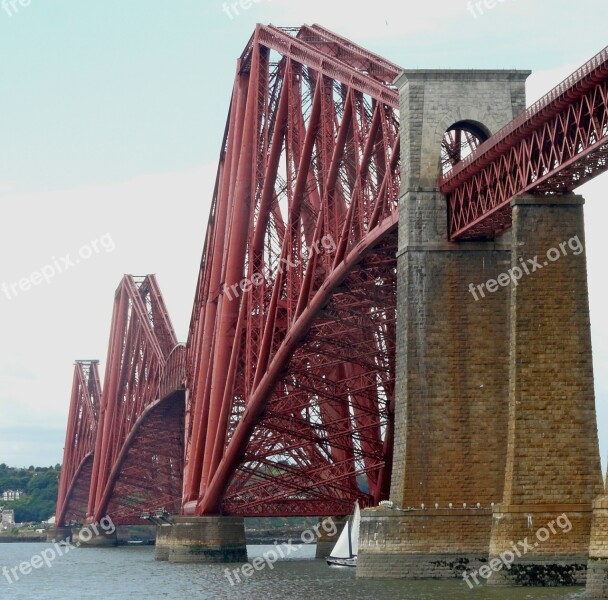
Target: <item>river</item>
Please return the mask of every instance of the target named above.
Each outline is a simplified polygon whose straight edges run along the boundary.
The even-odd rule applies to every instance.
[[[13,600],[98,599],[178,599],[182,598],[256,600],[369,600],[500,600],[583,599],[583,588],[518,588],[500,589],[481,587],[470,590],[463,581],[438,582],[393,580],[363,580],[355,578],[354,569],[328,568],[323,560],[313,560],[315,546],[304,546],[288,560],[278,561],[272,568],[265,566],[245,578],[241,571],[239,584],[233,574],[229,579],[226,568],[235,569],[240,565],[178,565],[154,561],[154,548],[150,546],[124,546],[112,549],[73,549],[51,560],[51,551],[55,552],[51,544],[0,544],[0,569],[8,566],[8,572],[0,572],[0,598]],[[273,547],[269,546],[247,546],[250,561]],[[9,571],[25,561],[34,568],[25,576],[16,569],[17,581]],[[48,561],[44,562],[45,550]]]

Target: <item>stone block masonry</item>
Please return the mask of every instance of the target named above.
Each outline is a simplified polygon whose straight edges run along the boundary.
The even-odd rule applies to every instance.
[[[593,499],[603,492],[598,448],[593,381],[582,200],[579,196],[545,197],[524,196],[513,201],[513,231],[491,242],[449,243],[447,236],[447,203],[436,187],[441,167],[441,144],[445,130],[466,124],[490,136],[525,108],[524,84],[528,71],[406,71],[396,80],[400,89],[402,166],[399,232],[395,442],[391,494],[395,508],[363,511],[357,575],[363,577],[449,578],[480,569],[521,542],[527,551],[515,557],[510,568],[491,573],[489,584],[550,585],[579,584],[585,580],[592,516],[595,529],[595,588],[603,586],[608,579],[603,570],[603,509],[592,510]],[[470,292],[470,284],[490,281],[537,256],[541,267],[523,278],[476,299]],[[541,540],[534,537],[539,528],[550,527],[561,518],[570,526]]]
[[[454,244],[448,241],[447,199],[436,189],[441,167],[441,149],[444,132],[462,121],[491,136],[524,109],[524,89],[528,71],[405,71],[397,80],[400,90],[402,183],[399,224],[395,444],[390,500],[402,510],[385,513],[364,511],[361,551],[356,574],[362,577],[457,578],[468,565],[478,565],[487,558],[491,527],[491,503],[502,501],[508,416],[508,322],[509,290],[505,288],[478,304],[467,290],[471,281],[485,281],[510,265],[510,235],[491,242]]]
[[[415,190],[436,190],[440,173],[441,146],[444,133],[454,124],[464,122],[476,125],[489,136],[495,133],[525,109],[525,82],[531,71],[511,70],[405,70],[395,81],[400,90],[402,189],[402,194]],[[447,230],[441,232],[443,239],[447,238]]]
[[[247,554],[245,536],[244,521],[242,517],[215,516],[197,517],[172,516],[172,523],[168,536],[163,532],[163,546],[168,547],[168,561],[172,563],[208,563],[247,562]],[[162,560],[166,550],[158,558]]]
[[[428,509],[408,510],[375,508],[362,511],[357,572],[358,577],[373,578],[442,579],[460,578],[465,570],[479,569],[487,560],[487,549],[491,526],[492,509]]]
[[[398,302],[399,309],[396,405],[396,432],[391,498],[401,508],[434,507],[437,503],[442,507],[480,504],[486,507],[502,499],[506,450],[507,403],[496,401],[508,395],[508,289],[503,289],[479,306],[467,290],[468,282],[504,270],[509,263],[510,253],[508,245],[491,243],[463,245],[456,249],[443,247],[439,244],[410,244],[399,257]],[[405,218],[413,210],[418,213],[445,202],[440,194],[418,192],[407,195],[402,206]]]
[[[608,598],[608,496],[602,496],[594,501],[589,551],[586,587],[586,597],[591,598]]]
[[[496,557],[513,542],[528,536],[535,523],[537,527],[565,512],[574,526],[567,535],[550,537],[546,542],[533,547],[523,560],[516,560],[512,568],[490,576],[489,584],[508,583],[558,585],[584,582],[590,535],[593,499],[603,493],[596,421],[585,252],[575,253],[550,253],[576,236],[584,249],[583,199],[573,194],[559,197],[524,196],[513,200],[513,246],[512,267],[532,257],[538,257],[539,268],[512,288],[510,306],[509,417],[504,497],[501,505],[495,507],[489,557]]]
[[[510,566],[493,572],[487,581],[489,585],[548,586],[584,585],[586,576],[587,552],[591,519],[591,506],[578,504],[570,505],[495,506],[492,523],[492,535],[489,555],[491,560],[498,558],[506,552],[511,555]],[[568,527],[563,529],[556,524],[567,518]]]
[[[596,420],[587,279],[586,253],[568,253],[552,263],[546,258],[548,251],[577,236],[585,246],[583,200],[580,196],[570,195],[557,198],[522,197],[513,201],[513,265],[537,255],[542,267],[513,289],[510,311],[510,416],[504,504],[591,504],[596,496],[603,493]]]
[[[160,561],[168,561],[169,559],[170,540],[172,528],[172,525],[168,524],[158,525],[156,532],[155,555],[155,560]]]

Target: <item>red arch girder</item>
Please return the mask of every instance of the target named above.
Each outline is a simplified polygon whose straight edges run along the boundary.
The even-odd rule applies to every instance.
[[[91,453],[85,456],[74,475],[69,487],[62,506],[61,512],[57,511],[56,523],[57,527],[65,526],[76,523],[84,523],[86,519],[91,479],[93,467],[93,454]]]
[[[68,517],[70,498],[79,503],[83,485],[80,477],[83,465],[87,458],[92,455],[96,438],[98,413],[101,402],[101,388],[98,369],[98,361],[77,361],[75,364],[62,468],[60,478],[56,515],[56,521],[59,526],[63,525]],[[86,501],[83,515],[86,516]],[[88,478],[90,483],[90,472]]]
[[[140,517],[142,512],[153,512],[161,507],[174,515],[180,511],[183,477],[185,399],[183,390],[177,391],[147,407],[138,420],[126,441],[108,479],[107,485],[94,517],[96,522],[109,514],[115,524],[125,525],[141,523]]]
[[[186,455],[184,506],[185,513],[217,513],[231,480],[246,453],[251,436],[293,354],[340,285],[372,249],[395,229],[399,178],[399,141],[396,91],[385,82],[398,68],[320,27],[288,31],[259,25],[239,62],[223,145],[188,341]],[[325,400],[318,409],[329,426],[330,416],[345,415],[345,406],[355,397],[350,433],[356,444],[345,443],[346,420],[342,419],[344,431],[334,432],[336,447],[324,456],[313,444],[304,445],[295,453],[300,469],[317,460],[319,473],[328,472],[332,461],[347,456],[350,497],[341,506],[360,494],[353,480],[366,462],[374,472],[379,469],[375,453],[383,456],[389,409],[377,405],[390,405],[393,376],[369,375],[370,366],[355,349],[392,348],[392,317],[356,332],[352,346],[357,358],[338,367],[337,351],[330,357],[331,335],[324,338],[327,355],[319,352],[344,396],[341,401]],[[393,256],[385,258],[377,285],[392,289],[395,248],[391,245]],[[336,305],[336,310],[367,310],[365,303],[352,294],[343,294],[345,306]],[[364,390],[375,388],[375,399],[351,391],[353,380]],[[301,432],[307,423],[295,414],[289,425]],[[345,332],[354,330],[350,318],[342,325]],[[373,254],[362,271],[373,269]],[[368,414],[375,400],[374,423]],[[360,385],[367,378],[378,383]]]
[[[160,393],[166,389],[168,359],[177,342],[163,299],[154,276],[136,277],[125,275],[115,294],[114,307],[98,429],[96,438],[93,470],[88,507],[88,518],[96,518],[108,502],[108,490],[113,482],[114,473],[134,430],[145,411],[160,398]],[[178,351],[183,365],[184,349]],[[175,377],[175,368],[172,366],[170,379]]]
[[[440,180],[441,191],[448,195],[450,216],[449,224],[452,241],[470,239],[491,239],[511,226],[511,213],[510,202],[513,197],[528,192],[544,195],[564,194],[573,190],[594,177],[608,170],[608,46],[540,100],[491,138]]]
[[[289,499],[303,500],[304,494],[312,504],[332,505],[335,515],[358,500],[365,505],[376,503],[386,495],[388,489],[380,489],[379,473],[391,463],[384,444],[386,429],[392,429],[395,339],[394,335],[396,300],[396,236],[393,232],[346,277],[312,325],[303,341],[296,348],[275,388],[248,442],[246,453],[233,477],[221,505],[222,512],[247,515],[282,513]],[[357,482],[357,476],[366,476],[370,493],[362,493]],[[238,413],[232,420],[233,426],[238,426]]]

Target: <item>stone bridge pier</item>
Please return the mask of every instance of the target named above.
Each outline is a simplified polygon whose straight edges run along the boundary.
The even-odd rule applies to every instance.
[[[358,577],[452,578],[473,572],[480,582],[499,584],[554,584],[580,582],[585,573],[593,499],[603,492],[595,415],[583,219],[583,199],[573,195],[558,198],[522,197],[513,201],[513,229],[492,241],[450,243],[448,236],[448,204],[436,185],[441,172],[441,144],[445,132],[456,126],[477,132],[482,139],[494,134],[525,108],[525,82],[529,71],[474,71],[405,70],[396,81],[400,91],[402,182],[399,230],[396,412],[394,459],[391,492],[393,506],[364,510],[362,516],[357,573]],[[535,533],[551,523],[554,531],[541,542]],[[512,556],[511,569],[497,567]],[[517,554],[526,537],[531,546]],[[536,255],[541,265],[534,270]]]
[[[527,264],[531,272],[512,288],[510,306],[510,372],[509,415],[504,493],[500,504],[494,507],[489,559],[514,556],[511,568],[494,571],[487,581],[491,584],[555,585],[585,582],[593,500],[603,492],[595,409],[583,216],[583,199],[573,194],[548,198],[525,196],[513,200],[513,266]]]

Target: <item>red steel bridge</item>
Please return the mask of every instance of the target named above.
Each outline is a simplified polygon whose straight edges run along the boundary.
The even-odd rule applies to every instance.
[[[96,360],[76,362],[57,512],[57,525],[100,519],[109,513],[117,523],[137,522],[141,512],[158,508],[187,515],[336,515],[349,513],[355,499],[366,507],[388,497],[393,447],[398,199],[400,191],[399,101],[393,82],[402,68],[317,25],[288,28],[258,25],[239,59],[223,140],[187,344],[178,344],[154,276],[125,276],[116,292],[103,389],[100,384]],[[457,123],[446,132],[442,146],[443,176],[437,185],[446,196],[451,241],[491,239],[511,226],[510,200],[521,193],[564,194],[608,169],[608,47],[490,139],[472,123]]]

